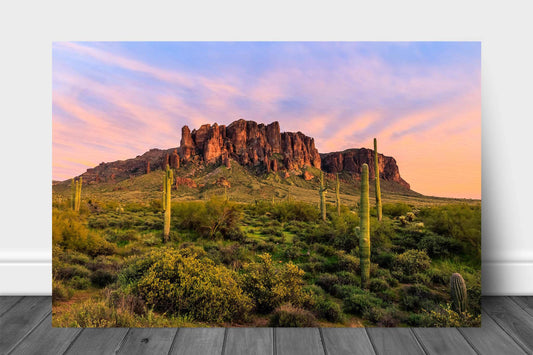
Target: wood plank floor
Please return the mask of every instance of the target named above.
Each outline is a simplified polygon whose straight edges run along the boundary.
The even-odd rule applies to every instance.
[[[317,354],[321,355],[352,354],[490,354],[533,354],[533,297],[483,297],[482,328],[300,328],[227,328],[179,328],[119,328],[105,329],[51,328],[51,297],[0,297],[0,354],[195,354],[262,354],[269,355],[292,354]]]

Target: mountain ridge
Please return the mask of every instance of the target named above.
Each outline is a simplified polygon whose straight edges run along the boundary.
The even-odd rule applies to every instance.
[[[374,174],[373,150],[365,148],[352,148],[337,152],[319,153],[314,144],[314,139],[300,132],[281,132],[279,123],[275,121],[267,125],[241,119],[227,125],[205,124],[190,132],[189,126],[183,126],[180,146],[167,149],[154,148],[134,158],[99,164],[83,173],[84,183],[92,184],[101,182],[118,181],[147,173],[155,170],[164,169],[167,164],[172,168],[179,169],[182,164],[224,165],[229,168],[233,162],[254,170],[256,174],[284,172],[285,177],[289,174],[302,174],[307,167],[312,167],[330,174],[345,172],[359,177],[363,163],[368,164],[371,178]],[[380,171],[380,176],[383,180],[395,183],[408,190],[410,186],[400,175],[398,165],[393,157],[378,154],[378,164]]]

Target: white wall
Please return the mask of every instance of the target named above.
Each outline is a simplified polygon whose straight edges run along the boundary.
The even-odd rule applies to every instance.
[[[533,117],[533,55],[529,1],[508,1],[502,6],[487,5],[486,1],[450,1],[438,3],[423,1],[391,1],[348,7],[349,2],[336,2],[325,7],[325,2],[295,1],[289,5],[281,1],[257,2],[239,1],[187,2],[187,7],[181,6],[163,10],[161,4],[154,2],[149,3],[93,1],[81,5],[66,1],[36,2],[32,5],[25,2],[9,2],[1,8],[0,35],[0,118],[1,122],[0,195],[0,294],[51,294],[51,42],[55,40],[395,40],[482,40],[482,62],[483,206],[483,294],[533,294],[533,283],[527,281],[533,276],[533,238],[529,220],[533,198],[533,182],[531,121]]]

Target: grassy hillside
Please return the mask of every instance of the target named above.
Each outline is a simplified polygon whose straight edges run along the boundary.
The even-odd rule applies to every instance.
[[[181,186],[173,191],[173,201],[204,200],[225,194],[224,180],[229,181],[229,186],[226,190],[230,200],[249,203],[262,200],[269,201],[285,201],[289,199],[310,203],[319,203],[318,191],[320,170],[312,167],[305,168],[315,177],[307,182],[302,176],[304,170],[290,173],[289,177],[285,177],[285,172],[267,173],[243,167],[233,161],[230,170],[224,166],[208,166],[189,164],[183,167],[174,174],[178,177],[191,179],[198,187]],[[99,201],[111,200],[122,203],[146,203],[151,200],[160,198],[162,189],[161,182],[164,174],[162,170],[157,170],[147,174],[133,177],[121,181],[84,185],[84,198]],[[459,203],[480,204],[480,200],[456,199],[424,196],[411,190],[406,189],[398,184],[381,180],[381,187],[384,203],[402,202],[418,207],[439,204]],[[359,182],[353,175],[343,172],[340,176],[341,182],[340,187],[342,204],[355,205],[359,200]],[[53,193],[56,198],[70,198],[70,181],[65,181],[53,185]],[[335,180],[333,176],[327,176],[326,180],[329,187],[326,197],[328,203],[335,203]],[[370,187],[370,196],[374,195],[374,188],[371,182]]]

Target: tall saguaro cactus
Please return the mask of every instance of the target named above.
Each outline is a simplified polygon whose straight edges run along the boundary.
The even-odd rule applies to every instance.
[[[458,273],[453,273],[450,279],[450,290],[452,302],[452,306],[455,311],[459,313],[467,311],[467,291],[465,282],[462,276]]]
[[[320,206],[321,216],[323,221],[326,221],[326,199],[325,195],[327,191],[327,187],[324,186],[324,176],[323,171],[321,171],[320,176],[320,185],[319,189],[320,201]]]
[[[164,219],[164,223],[163,242],[168,242],[169,240],[170,229],[171,209],[171,190],[173,179],[173,173],[169,166],[170,165],[166,165],[166,169],[163,182],[163,201]]]
[[[336,205],[338,216],[342,215],[341,214],[340,197],[340,186],[339,175],[337,172],[336,177]]]
[[[72,201],[71,206],[74,211],[78,212],[80,208],[81,204],[81,194],[82,182],[82,178],[81,176],[78,180],[72,179],[71,187],[72,197]]]
[[[381,194],[380,187],[379,168],[378,159],[377,144],[377,140],[378,139],[374,138],[374,159],[375,181],[375,185],[376,205],[377,217],[378,221],[382,221],[382,209]]]
[[[368,165],[364,163],[362,167],[361,182],[360,216],[360,233],[359,246],[360,258],[361,280],[361,287],[366,289],[370,275],[370,222],[369,199],[369,194]]]

